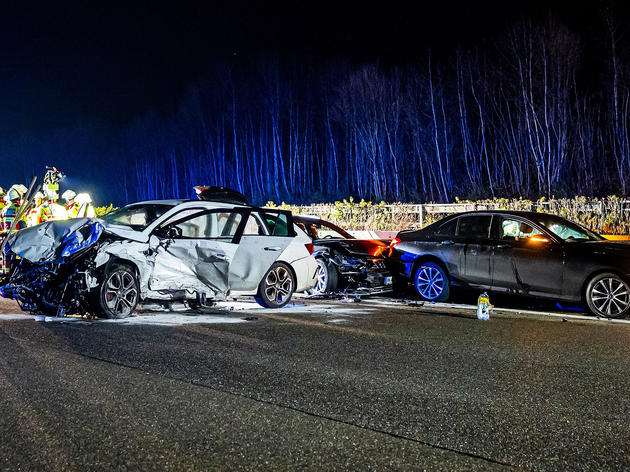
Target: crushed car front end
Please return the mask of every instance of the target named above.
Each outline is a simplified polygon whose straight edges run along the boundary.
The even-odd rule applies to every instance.
[[[82,219],[59,222],[48,222],[13,234],[8,237],[4,249],[4,254],[10,271],[0,280],[0,293],[3,297],[15,299],[23,311],[54,316],[70,315],[89,312],[89,304],[90,284],[95,275],[94,259],[100,246],[103,233],[103,225],[96,220]]]

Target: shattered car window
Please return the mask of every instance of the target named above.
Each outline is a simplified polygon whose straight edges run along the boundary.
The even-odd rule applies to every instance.
[[[136,204],[134,205],[129,205],[114,211],[102,217],[106,224],[115,225],[127,226],[137,231],[142,231],[148,226],[173,207],[173,205],[165,204]]]

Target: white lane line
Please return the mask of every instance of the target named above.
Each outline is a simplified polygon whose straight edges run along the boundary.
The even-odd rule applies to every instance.
[[[188,324],[213,324],[236,323],[244,323],[248,321],[241,318],[230,317],[217,315],[187,315],[175,313],[158,313],[160,314],[145,316],[134,316],[123,319],[108,319],[88,320],[78,317],[54,317],[30,315],[10,314],[0,314],[0,321],[32,320],[49,323],[106,323],[128,325],[147,325],[178,326]]]
[[[520,309],[497,307],[495,306],[492,311],[498,314],[505,313],[510,313],[526,315],[543,316],[556,317],[579,320],[596,321],[626,324],[630,324],[630,320],[626,319],[600,318],[593,316],[572,314],[564,312],[551,312]],[[406,308],[455,309],[469,310],[476,314],[477,307],[475,305],[465,304],[441,303],[425,303],[422,306],[420,301],[416,306],[413,301],[409,304],[398,303],[385,300],[369,300],[361,303],[390,306],[397,308]]]

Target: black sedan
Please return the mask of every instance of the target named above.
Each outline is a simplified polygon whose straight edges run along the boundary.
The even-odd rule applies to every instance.
[[[630,244],[605,240],[599,235],[561,217],[542,213],[505,211],[485,211],[458,214],[447,217],[421,230],[400,232],[392,242],[392,265],[396,274],[412,281],[417,292],[422,298],[432,301],[444,301],[448,299],[450,286],[456,285],[573,303],[585,303],[592,312],[598,316],[614,318],[626,316],[630,309]]]

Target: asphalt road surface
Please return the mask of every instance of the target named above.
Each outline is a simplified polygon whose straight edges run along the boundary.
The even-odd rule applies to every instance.
[[[471,310],[431,306],[405,306],[387,301],[354,303],[310,301],[279,310],[224,311],[198,316],[184,314],[141,316],[124,323],[80,320],[38,322],[24,316],[0,315],[0,468],[7,470],[398,470],[630,470],[629,417],[630,367],[630,324],[557,316],[551,317],[513,312],[495,312],[489,321],[478,321]]]

